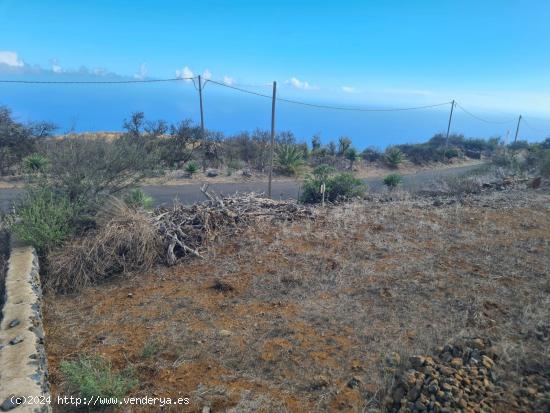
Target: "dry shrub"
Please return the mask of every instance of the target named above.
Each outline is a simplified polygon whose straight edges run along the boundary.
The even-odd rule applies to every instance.
[[[113,199],[102,212],[98,220],[98,228],[82,237],[73,239],[63,246],[50,252],[47,257],[48,269],[45,281],[46,288],[60,292],[68,292],[78,290],[87,285],[116,274],[138,271],[145,271],[151,268],[158,258],[162,244],[151,217],[147,213],[127,207],[124,203]]]

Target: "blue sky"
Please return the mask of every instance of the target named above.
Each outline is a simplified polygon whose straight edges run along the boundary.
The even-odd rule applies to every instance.
[[[546,0],[378,1],[244,1],[138,1],[0,0],[0,77],[7,78],[75,77],[74,72],[84,68],[95,77],[112,73],[120,76],[161,78],[183,73],[203,74],[233,84],[244,84],[269,93],[268,82],[278,80],[280,95],[314,102],[336,102],[354,105],[421,105],[457,99],[466,107],[500,119],[521,114],[550,119],[550,2]]]

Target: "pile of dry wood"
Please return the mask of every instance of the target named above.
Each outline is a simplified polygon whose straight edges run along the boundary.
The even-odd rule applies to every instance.
[[[97,227],[74,239],[70,240],[61,247],[49,252],[46,260],[48,270],[45,274],[44,284],[46,288],[61,292],[68,292],[78,290],[85,286],[117,274],[146,271],[157,263],[174,264],[181,258],[188,256],[202,257],[208,243],[218,237],[232,235],[259,220],[287,221],[302,218],[313,217],[313,208],[299,205],[292,201],[274,201],[257,194],[238,195],[222,198],[210,192],[206,186],[201,189],[208,200],[204,203],[189,206],[177,204],[170,208],[160,208],[151,213],[131,208],[121,201],[114,198],[110,201],[96,218]]]
[[[259,219],[268,219],[278,221],[290,221],[299,218],[313,217],[313,208],[300,205],[293,201],[275,201],[258,194],[253,193],[242,195],[237,194],[229,197],[222,198],[209,191],[207,186],[203,186],[201,190],[208,200],[207,202],[190,206],[176,204],[171,208],[161,208],[155,211],[153,218],[159,233],[165,244],[166,255],[165,259],[167,264],[172,265],[180,258],[187,255],[202,257],[201,250],[210,241],[218,237],[242,228],[253,221]]]

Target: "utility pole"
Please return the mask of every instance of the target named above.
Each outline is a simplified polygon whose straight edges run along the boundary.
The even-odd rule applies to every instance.
[[[516,130],[514,142],[516,142],[518,137],[519,132],[520,124],[522,117],[522,115],[519,115],[517,126],[517,129]]]
[[[201,130],[202,136],[204,139],[204,122],[203,107],[202,88],[202,84],[201,75],[198,75],[198,86],[199,92],[200,106],[200,110]]]
[[[452,102],[450,114],[448,123],[448,127],[446,135],[446,138],[445,149],[447,149],[449,137],[450,129],[452,120],[454,105],[455,107],[455,100],[452,101]]]
[[[273,160],[274,151],[275,131],[275,119],[276,97],[276,80],[273,83],[272,105],[271,128],[271,134],[270,157],[270,165],[269,169],[268,188],[268,197],[271,198],[272,194],[272,182]]]

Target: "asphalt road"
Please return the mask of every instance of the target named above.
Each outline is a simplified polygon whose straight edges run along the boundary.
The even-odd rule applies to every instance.
[[[144,186],[143,190],[155,199],[156,205],[165,205],[170,204],[176,199],[180,202],[188,204],[205,200],[198,184],[188,184],[186,185],[154,185]],[[404,176],[402,186],[406,189],[413,191],[422,185],[440,176],[460,175],[477,167],[479,165],[471,165],[445,169],[424,171]],[[267,192],[267,182],[243,182],[241,183],[228,183],[210,184],[209,189],[224,195],[233,194],[237,192]],[[272,185],[273,199],[295,199],[299,194],[300,186],[298,182],[292,181],[275,181]],[[23,191],[22,189],[0,189],[0,209],[6,211]],[[381,177],[363,179],[370,191],[378,192],[384,189]]]

